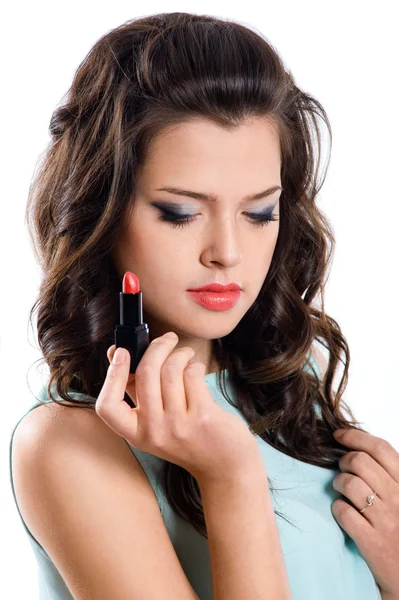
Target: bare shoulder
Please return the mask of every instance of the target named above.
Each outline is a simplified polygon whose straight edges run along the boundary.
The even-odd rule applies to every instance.
[[[199,600],[183,570],[166,529],[155,494],[145,472],[124,439],[107,426],[93,409],[47,403],[35,408],[22,419],[15,430],[13,441],[12,466],[15,494],[21,514],[29,530],[49,555],[76,600],[117,598],[121,600],[139,600],[146,597],[155,600]]]
[[[44,432],[51,433],[52,429],[59,427],[67,427],[71,426],[76,427],[96,427],[101,429],[103,425],[108,429],[106,425],[98,416],[94,409],[83,407],[79,407],[71,404],[63,405],[52,401],[44,403],[36,407],[25,415],[16,428],[16,433],[18,430],[18,436],[33,435]]]
[[[55,402],[47,402],[35,408],[25,415],[16,428],[14,437],[16,446],[20,441],[41,443],[45,440],[47,446],[53,441],[60,439],[72,443],[76,435],[83,444],[91,435],[102,436],[103,442],[124,444],[123,439],[107,426],[94,409],[69,405],[64,406]]]
[[[115,432],[99,417],[94,409],[70,405],[64,406],[55,402],[47,402],[27,413],[19,423],[15,431],[13,441],[13,468],[19,464],[21,459],[31,469],[36,471],[51,462],[51,455],[56,456],[59,451],[66,456],[72,451],[79,448],[79,452],[91,451],[96,450],[102,457],[111,456],[120,463],[132,470],[152,495],[153,491],[146,475],[135,455],[131,451],[124,439]]]

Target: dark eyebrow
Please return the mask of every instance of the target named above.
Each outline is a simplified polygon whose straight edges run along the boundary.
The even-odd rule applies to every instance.
[[[199,200],[214,202],[218,201],[218,197],[214,195],[191,191],[173,187],[166,187],[162,188],[158,188],[154,191],[164,191],[173,194],[182,196],[189,197]],[[275,186],[253,195],[248,196],[244,198],[245,201],[258,200],[269,196],[275,192],[279,190],[283,190],[283,188],[279,186]]]

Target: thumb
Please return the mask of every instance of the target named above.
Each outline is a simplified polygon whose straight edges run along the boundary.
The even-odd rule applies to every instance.
[[[119,348],[119,353],[116,352],[117,349],[115,344],[114,344],[108,348],[107,353],[107,357],[110,363],[116,364],[115,363],[115,361],[117,357],[115,356],[116,354],[121,355],[125,358],[126,356],[127,350],[123,348]],[[119,359],[118,361],[117,365],[119,363]],[[123,351],[124,349],[125,353]]]
[[[121,347],[117,349],[114,343],[113,345],[108,348],[107,355],[108,359],[111,364],[116,364],[117,366],[123,364],[122,370],[126,368],[126,361],[128,365],[128,374],[126,384],[126,392],[135,405],[138,406],[138,401],[136,396],[135,379],[135,373],[130,373],[130,353],[125,349]],[[126,359],[122,363],[113,361],[119,358],[115,356],[117,353],[119,349],[118,356],[120,351],[123,351],[122,354]]]
[[[115,351],[112,356],[112,364],[119,364],[124,363],[127,361],[127,357],[129,354],[127,350],[121,347],[118,347]]]
[[[130,354],[127,349],[121,347],[116,349],[111,347],[107,353],[108,358],[111,359],[105,380],[95,405],[96,412],[105,422],[110,428],[123,437],[133,434],[137,429],[137,414],[124,400],[125,392],[129,377],[130,363]],[[120,363],[117,361],[123,359]]]

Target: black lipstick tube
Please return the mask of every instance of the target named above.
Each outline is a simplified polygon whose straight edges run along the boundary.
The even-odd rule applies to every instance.
[[[114,334],[115,344],[116,348],[122,347],[128,350],[130,354],[130,373],[135,373],[138,365],[145,351],[149,345],[149,329],[148,324],[143,323],[142,292],[136,293],[126,293],[120,292],[119,298],[120,314],[120,323],[115,327]]]

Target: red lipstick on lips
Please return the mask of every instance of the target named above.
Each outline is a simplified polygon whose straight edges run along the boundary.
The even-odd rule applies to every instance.
[[[124,276],[122,284],[122,291],[119,295],[119,300],[120,312],[119,323],[114,330],[115,348],[122,347],[128,350],[131,358],[130,365],[130,373],[135,373],[137,366],[149,344],[149,328],[147,324],[143,322],[142,296],[139,279],[134,273],[127,271]]]
[[[238,284],[232,283],[225,285],[217,283],[211,283],[213,284],[206,285],[196,289],[187,290],[191,297],[200,304],[206,308],[217,311],[227,310],[233,307],[239,300],[241,288]]]

